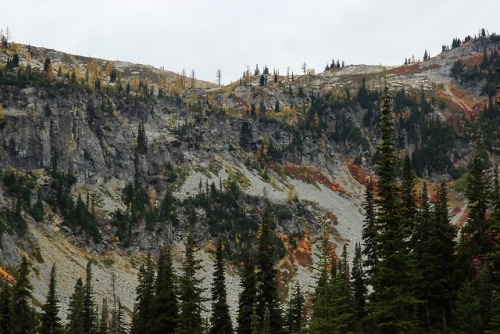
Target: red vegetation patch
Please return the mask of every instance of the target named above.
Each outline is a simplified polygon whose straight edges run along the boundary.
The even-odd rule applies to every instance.
[[[468,209],[466,209],[466,210],[463,214],[459,219],[456,224],[458,228],[462,228],[465,224],[468,218]]]
[[[442,67],[440,64],[430,64],[430,65],[425,67],[424,69],[438,69]]]
[[[316,185],[321,184],[327,187],[333,191],[341,193],[346,193],[345,189],[336,181],[330,181],[319,169],[315,169],[309,168],[303,166],[299,166],[291,164],[287,164],[285,167],[286,171],[296,179],[299,180]]]
[[[327,219],[331,220],[334,225],[338,224],[338,218],[332,213],[328,211],[326,214],[327,218]]]
[[[415,64],[403,66],[391,69],[392,70],[387,71],[388,74],[405,75],[407,75],[419,73],[421,72],[421,69],[418,63]]]
[[[302,238],[296,237],[293,238],[294,243],[291,243],[287,234],[277,233],[277,236],[282,240],[285,247],[289,255],[289,259],[291,263],[295,263],[302,266],[308,266],[312,265],[311,248],[311,244],[312,242],[308,235],[307,230],[304,230]],[[296,244],[294,249],[293,244]]]
[[[9,283],[14,283],[15,281],[14,277],[13,277],[8,273],[1,267],[0,268],[0,279],[3,280],[11,282]]]
[[[463,59],[463,63],[468,66],[478,65],[482,62],[484,55],[481,53],[479,53],[472,56],[468,57],[467,57]]]
[[[353,163],[351,163],[348,167],[349,172],[352,177],[358,182],[363,185],[367,185],[368,183],[368,176],[364,172],[361,167]]]
[[[452,208],[450,215],[451,213],[451,216],[455,216],[461,212],[461,208],[459,207],[456,207]]]

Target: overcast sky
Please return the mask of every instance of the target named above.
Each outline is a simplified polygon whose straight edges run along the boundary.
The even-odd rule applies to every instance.
[[[343,60],[348,64],[378,64],[389,65],[402,64],[406,57],[422,58],[425,48],[433,56],[439,53],[443,44],[451,44],[452,38],[475,34],[483,27],[491,32],[500,33],[500,0],[342,0],[245,0],[88,0],[84,1],[62,0],[0,0],[0,27],[11,31],[13,41],[56,49],[74,54],[153,65],[177,72],[194,70],[198,79],[215,82],[217,69],[222,70],[222,81],[226,83],[237,80],[248,66],[253,71],[257,63],[261,68],[267,64],[270,69],[279,68],[282,75],[288,67],[298,74],[303,63],[319,72],[323,71],[326,64],[333,58]]]

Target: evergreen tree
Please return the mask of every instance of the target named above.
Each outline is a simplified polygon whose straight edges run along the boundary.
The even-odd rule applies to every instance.
[[[311,317],[309,324],[309,330],[311,334],[322,334],[333,333],[334,329],[333,324],[332,296],[331,294],[329,274],[330,261],[329,257],[328,236],[324,228],[319,248],[318,259],[318,264],[316,268],[317,273],[316,277],[317,281],[312,298]],[[332,268],[336,266],[332,263]]]
[[[254,313],[255,300],[256,296],[256,277],[254,261],[250,251],[245,262],[240,284],[241,290],[239,297],[238,305],[237,328],[237,334],[252,334],[252,317]]]
[[[198,334],[203,332],[203,322],[201,314],[203,308],[202,303],[203,299],[201,295],[204,290],[200,287],[202,279],[196,277],[197,272],[201,269],[201,260],[195,258],[195,254],[197,249],[195,240],[191,229],[188,233],[185,245],[185,257],[182,263],[182,273],[180,279],[179,290],[180,311],[176,334]]]
[[[173,267],[171,248],[161,248],[158,264],[155,287],[156,291],[152,301],[149,313],[151,317],[149,328],[149,333],[154,334],[158,333],[167,334],[174,333],[176,327],[178,315],[178,305],[176,285],[176,278]]]
[[[289,305],[287,317],[287,325],[289,333],[295,334],[296,333],[302,333],[305,323],[304,310],[305,312],[305,299],[301,291],[300,285],[297,281],[294,290],[289,302]]]
[[[92,283],[92,271],[90,259],[87,264],[86,271],[86,278],[84,288],[84,293],[82,306],[83,326],[83,333],[88,334],[95,334],[97,327],[97,315],[95,311],[96,306]]]
[[[136,152],[140,154],[146,154],[147,152],[147,137],[145,131],[144,124],[140,122],[138,129],[137,141]]]
[[[409,239],[412,234],[414,228],[416,213],[417,211],[415,201],[415,193],[414,189],[415,183],[415,174],[412,168],[411,159],[408,153],[406,153],[403,161],[402,176],[401,198],[402,200],[401,212],[402,222],[404,225],[406,236],[404,237]]]
[[[13,329],[12,319],[13,317],[11,306],[11,294],[12,290],[7,283],[3,288],[0,294],[0,332],[6,334],[11,334]]]
[[[363,254],[365,257],[364,265],[367,269],[368,277],[371,277],[378,264],[377,245],[376,240],[378,233],[378,228],[375,214],[374,195],[374,181],[370,177],[365,190],[365,202],[364,204],[365,216],[362,233],[362,237],[364,242]]]
[[[70,299],[69,306],[68,318],[68,322],[66,328],[66,332],[69,334],[80,334],[84,333],[84,324],[83,307],[83,303],[85,292],[82,279],[79,277],[75,285],[74,291]]]
[[[336,266],[333,262],[330,280],[330,285],[332,300],[332,313],[334,333],[353,333],[356,329],[357,322],[356,321],[356,314],[353,302],[351,298],[350,283],[348,258],[346,245],[344,245],[338,270],[335,270]]]
[[[29,279],[29,273],[30,271],[27,259],[23,256],[18,272],[18,276],[15,284],[12,290],[12,322],[13,334],[33,333],[36,325],[33,318],[35,312],[29,304],[32,296],[31,292],[33,288]]]
[[[233,330],[227,302],[227,296],[225,278],[224,262],[223,253],[222,237],[219,237],[217,245],[215,262],[214,265],[214,275],[212,283],[212,312],[210,322],[210,328],[209,333],[214,334],[229,334],[233,333]]]
[[[265,315],[267,311],[271,320],[269,327],[269,334],[282,333],[282,318],[280,304],[278,298],[278,294],[276,280],[276,271],[273,265],[274,247],[272,243],[272,239],[270,225],[268,208],[265,209],[259,228],[259,233],[257,245],[257,259],[256,261],[257,275],[256,311],[260,324],[261,331],[265,323]]]
[[[364,327],[363,325],[366,314],[366,300],[368,291],[365,282],[362,261],[361,246],[358,242],[355,247],[355,255],[353,259],[353,262],[351,274],[351,282],[353,301],[356,312],[358,323],[359,330],[362,332]]]
[[[109,334],[109,313],[107,303],[107,299],[103,297],[101,316],[99,324],[98,334]]]
[[[42,307],[41,325],[40,332],[42,334],[53,334],[62,333],[62,329],[61,320],[59,316],[59,301],[56,295],[56,279],[55,281],[56,270],[55,263],[52,267],[50,277],[49,288],[47,298],[45,303]]]
[[[375,239],[378,261],[371,273],[370,283],[373,288],[368,309],[371,323],[379,333],[392,333],[411,332],[414,328],[415,322],[413,310],[417,302],[412,293],[412,282],[414,275],[413,265],[407,250],[406,239],[407,234],[404,228],[400,211],[401,205],[397,183],[397,164],[398,160],[395,149],[394,128],[392,113],[392,103],[386,87],[382,96],[380,134],[380,143],[378,147],[380,158],[377,164],[378,187],[375,202],[377,209],[376,223],[379,231]]]
[[[459,334],[478,334],[482,333],[482,322],[480,312],[480,303],[473,285],[474,284],[467,280],[458,292],[457,299],[453,311],[455,322],[455,332]]]
[[[495,250],[495,238],[491,219],[486,219],[486,212],[489,205],[489,187],[485,171],[487,168],[484,149],[481,142],[478,142],[471,162],[469,168],[469,172],[467,180],[466,195],[469,211],[467,220],[461,231],[460,248],[459,248],[461,260],[465,269],[465,277],[472,280],[479,272],[491,270],[488,255]]]
[[[141,264],[138,275],[138,285],[136,289],[136,302],[134,306],[134,312],[132,321],[131,334],[142,334],[147,332],[148,324],[151,319],[150,309],[154,293],[154,276],[153,265],[150,254],[148,253],[145,264]]]

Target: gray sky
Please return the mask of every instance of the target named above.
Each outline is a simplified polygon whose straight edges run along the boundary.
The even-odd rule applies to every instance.
[[[222,81],[226,83],[237,80],[248,66],[252,71],[258,63],[261,70],[266,63],[270,69],[279,68],[284,75],[287,67],[299,74],[302,63],[320,73],[332,58],[343,60],[348,64],[378,64],[389,65],[402,64],[406,57],[422,58],[425,48],[433,56],[439,53],[443,44],[451,44],[452,38],[475,34],[483,27],[491,32],[500,33],[500,0],[342,0],[255,0],[251,1],[231,0],[88,0],[84,1],[64,0],[0,0],[0,27],[11,31],[13,41],[51,48],[71,53],[114,60],[118,59],[156,66],[177,72],[194,70],[198,79],[215,82],[217,69],[222,70]]]

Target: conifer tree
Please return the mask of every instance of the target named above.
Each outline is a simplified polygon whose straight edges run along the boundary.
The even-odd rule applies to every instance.
[[[404,225],[406,235],[405,238],[410,238],[412,234],[414,228],[416,213],[417,211],[415,201],[415,192],[414,188],[415,184],[415,174],[412,168],[411,159],[408,153],[406,153],[403,161],[402,176],[401,198],[402,200],[401,212],[402,222]]]
[[[359,242],[355,246],[355,254],[353,259],[353,263],[351,273],[351,281],[353,301],[359,328],[362,333],[363,330],[363,325],[366,314],[366,307],[367,289],[365,281],[362,261],[361,246]]]
[[[173,267],[171,250],[168,246],[167,248],[161,248],[158,264],[155,287],[156,291],[152,301],[149,313],[150,313],[151,319],[149,327],[149,333],[154,334],[158,333],[167,334],[174,333],[176,327],[178,315],[178,305],[176,285],[176,278]]]
[[[90,259],[87,264],[86,271],[86,279],[84,287],[84,294],[82,306],[83,325],[83,329],[85,334],[92,334],[96,332],[97,319],[95,299],[92,283],[92,271]]]
[[[59,316],[59,301],[56,295],[56,279],[55,281],[56,270],[55,263],[51,270],[50,279],[47,298],[45,303],[42,307],[41,325],[40,332],[42,334],[55,334],[62,333],[62,327],[61,320]]]
[[[12,290],[7,283],[3,288],[0,294],[0,333],[11,334],[13,329],[12,319],[13,315],[12,316],[11,301],[11,294]]]
[[[309,330],[311,334],[320,333],[333,333],[334,328],[333,326],[332,295],[331,295],[329,270],[330,266],[335,267],[335,265],[330,263],[328,241],[328,236],[324,227],[323,229],[321,241],[319,245],[318,264],[316,268],[317,272],[316,278],[317,280],[312,299],[311,314],[311,318],[309,322]]]
[[[147,330],[149,321],[151,320],[151,316],[150,309],[154,293],[154,276],[153,265],[150,254],[148,253],[145,264],[141,264],[138,275],[138,285],[136,289],[136,302],[134,306],[134,312],[132,321],[131,334],[144,334]]]
[[[269,325],[269,334],[282,333],[282,317],[280,303],[278,299],[278,294],[276,280],[276,271],[273,265],[274,247],[272,243],[268,207],[265,209],[259,228],[259,234],[257,244],[257,257],[256,261],[257,275],[256,313],[260,323],[261,331],[266,323],[265,318],[266,311],[269,315],[272,320]]]
[[[99,323],[99,325],[98,334],[109,334],[109,313],[107,303],[107,298],[103,298],[102,305],[101,317]]]
[[[386,86],[382,96],[380,128],[380,142],[378,148],[380,156],[376,170],[378,178],[376,203],[377,211],[376,222],[379,231],[375,239],[378,261],[372,270],[370,282],[374,290],[370,296],[369,311],[369,317],[377,332],[384,333],[392,333],[411,332],[414,328],[415,322],[413,310],[417,302],[412,293],[413,265],[407,250],[405,230],[403,226],[400,209],[401,205],[397,182],[397,165],[398,159],[396,154],[394,138],[395,134],[392,113],[392,102]]]
[[[365,191],[365,201],[364,205],[365,215],[364,223],[362,232],[362,236],[364,243],[363,254],[365,257],[364,265],[367,269],[367,273],[368,277],[371,277],[378,264],[378,258],[376,246],[377,246],[376,240],[378,232],[378,228],[375,215],[374,194],[374,182],[372,178],[369,178]]]
[[[179,319],[176,332],[178,334],[198,334],[203,332],[203,322],[201,314],[203,308],[202,303],[203,300],[202,295],[203,289],[200,287],[202,279],[196,277],[197,272],[201,269],[201,261],[194,256],[197,250],[196,243],[192,230],[189,230],[185,244],[185,257],[182,263],[182,272],[179,284],[179,300],[180,304],[179,311]]]
[[[220,236],[217,245],[215,262],[214,265],[214,274],[211,291],[212,293],[212,312],[210,322],[210,328],[209,333],[214,334],[231,334],[233,331],[231,320],[229,313],[229,307],[227,303],[227,296],[225,278],[222,238]]]
[[[305,299],[301,291],[300,285],[297,281],[294,290],[289,302],[289,305],[287,317],[287,324],[288,332],[293,334],[298,333],[302,333],[305,323],[304,310],[305,312]]]
[[[17,280],[12,290],[12,326],[14,334],[29,333],[34,332],[35,326],[33,317],[34,311],[30,305],[32,286],[29,277],[29,263],[24,255],[19,268]]]
[[[455,332],[461,334],[478,334],[482,333],[482,322],[480,312],[480,303],[475,291],[473,283],[467,280],[458,292],[457,299],[453,311],[455,322]]]
[[[491,270],[488,255],[495,250],[494,240],[495,236],[492,233],[492,220],[486,219],[486,212],[489,205],[489,187],[485,171],[488,165],[484,157],[485,153],[481,141],[476,144],[476,149],[469,167],[469,172],[467,180],[466,195],[469,212],[467,220],[461,231],[460,248],[459,246],[460,256],[465,268],[465,277],[472,280],[478,273]]]
[[[84,324],[83,307],[83,303],[85,292],[83,282],[81,278],[78,278],[72,295],[69,303],[68,322],[66,328],[66,332],[69,334],[80,334],[84,333]]]
[[[240,285],[242,291],[239,296],[238,306],[237,327],[237,334],[252,334],[252,317],[254,313],[255,300],[256,296],[256,276],[254,262],[250,250],[245,261],[242,275]]]
[[[351,297],[350,284],[348,257],[346,244],[344,245],[343,250],[337,271],[335,261],[332,262],[332,267],[330,281],[331,296],[333,327],[334,333],[351,333],[355,331],[357,323],[354,305]]]

